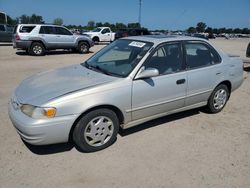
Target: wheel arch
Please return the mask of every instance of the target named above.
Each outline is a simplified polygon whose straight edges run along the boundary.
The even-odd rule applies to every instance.
[[[218,87],[218,86],[223,84],[227,86],[229,93],[229,98],[231,94],[232,84],[229,80],[224,80],[226,81],[223,81],[218,84],[217,85],[215,88]]]
[[[101,105],[92,107],[81,113],[74,122],[72,126],[70,131],[68,140],[70,141],[74,140],[72,138],[74,129],[78,122],[83,116],[92,111],[95,110],[103,108],[111,110],[116,114],[119,121],[120,126],[124,121],[124,116],[121,110],[117,107],[113,105],[108,105],[108,104],[106,105]]]
[[[47,48],[45,44],[42,40],[40,40],[34,39],[36,40],[32,40],[32,41],[29,48],[31,48],[32,44],[36,42],[41,43],[46,50]]]

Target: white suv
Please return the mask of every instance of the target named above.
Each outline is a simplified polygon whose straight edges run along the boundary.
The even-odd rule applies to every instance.
[[[74,35],[67,29],[65,27],[53,25],[20,24],[15,27],[14,31],[13,42],[13,48],[24,50],[28,53],[32,55],[41,56],[39,55],[44,55],[46,50],[61,49],[71,49],[80,53],[88,53],[90,46],[91,48],[94,44],[93,40],[87,36],[83,35]]]

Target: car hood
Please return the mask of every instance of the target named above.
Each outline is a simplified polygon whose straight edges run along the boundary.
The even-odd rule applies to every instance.
[[[25,104],[30,104],[38,106],[42,105],[49,101],[58,97],[66,94],[85,89],[99,85],[110,82],[115,80],[116,78],[97,72],[90,70],[85,67],[81,65],[73,65],[75,66],[64,67],[66,68],[57,69],[37,74],[30,77],[24,80],[17,88],[15,92],[16,97],[20,103]]]

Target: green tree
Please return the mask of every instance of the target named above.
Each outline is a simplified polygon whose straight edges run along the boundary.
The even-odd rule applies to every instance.
[[[127,26],[125,24],[121,23],[116,23],[115,26],[117,30],[120,29],[127,28]]]
[[[59,26],[63,25],[63,19],[61,18],[56,18],[53,20],[53,24],[56,25],[61,25]]]
[[[96,25],[96,27],[102,27],[103,26],[102,22],[97,22]]]
[[[41,16],[34,14],[30,15],[32,16],[28,16],[24,14],[19,17],[21,23],[24,24],[43,24],[44,22],[42,16]]]
[[[19,17],[21,24],[29,24],[30,22],[30,17],[24,14]]]
[[[196,28],[192,27],[189,27],[187,30],[188,33],[196,33]]]
[[[207,33],[213,33],[213,29],[211,27],[207,27],[205,31]]]
[[[242,34],[250,34],[250,29],[246,28],[243,28],[242,30]]]
[[[204,22],[201,22],[197,23],[197,24],[196,28],[197,32],[201,33],[205,31],[205,29],[207,26]]]
[[[128,23],[127,27],[130,28],[141,28],[140,23],[136,22],[138,23]]]

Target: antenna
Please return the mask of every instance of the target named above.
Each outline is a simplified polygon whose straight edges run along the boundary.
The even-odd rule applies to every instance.
[[[140,25],[141,27],[141,10],[142,0],[139,0],[139,13],[138,22]]]

